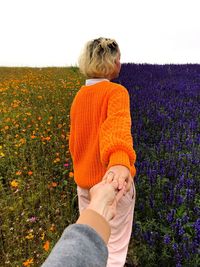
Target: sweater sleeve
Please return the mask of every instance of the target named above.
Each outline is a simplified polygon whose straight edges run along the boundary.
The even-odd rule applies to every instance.
[[[105,243],[102,239],[93,228],[88,225],[80,224],[74,224],[67,227],[64,231],[61,237],[52,250],[48,257],[42,265],[42,267],[89,267],[87,266],[96,267],[105,267],[107,262],[108,254],[108,250]]]
[[[71,154],[72,159],[73,157],[74,142],[74,135],[72,121],[72,109],[73,103],[72,103],[70,111],[70,126],[69,124],[70,129],[69,136],[69,150]]]
[[[128,92],[125,87],[120,86],[115,89],[112,93],[110,97],[108,102],[107,117],[101,126],[99,136],[100,155],[101,161],[104,167],[108,169],[112,166],[120,164],[128,167],[131,172],[131,175],[134,176],[136,172],[134,164],[136,159],[136,154],[133,148],[133,141],[131,133],[131,124],[130,105],[130,101]]]

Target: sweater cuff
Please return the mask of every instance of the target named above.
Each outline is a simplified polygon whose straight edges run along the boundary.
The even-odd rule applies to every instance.
[[[107,245],[111,232],[110,226],[109,224],[100,214],[95,211],[91,209],[88,208],[83,211],[82,211],[80,216],[76,223],[79,224],[86,224],[94,229],[104,241]]]
[[[118,165],[122,165],[126,166],[129,170],[131,169],[129,157],[127,153],[121,150],[118,151],[113,153],[110,156],[109,165],[108,163],[107,171],[111,166]]]

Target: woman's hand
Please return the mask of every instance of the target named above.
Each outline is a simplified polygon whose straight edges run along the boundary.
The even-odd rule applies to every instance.
[[[124,186],[121,191],[117,189],[118,185],[117,181],[114,181],[110,183],[106,183],[106,181],[104,180],[94,186],[90,189],[90,203],[88,207],[89,208],[94,210],[104,217],[107,221],[110,221],[116,214],[116,209],[117,203],[123,195],[125,190]]]
[[[125,184],[126,192],[130,190],[131,184],[133,179],[132,178],[130,171],[126,166],[122,165],[115,165],[111,167],[110,167],[105,174],[102,179],[103,180],[104,180],[108,183],[110,183],[115,180],[118,182],[118,190],[121,190]]]

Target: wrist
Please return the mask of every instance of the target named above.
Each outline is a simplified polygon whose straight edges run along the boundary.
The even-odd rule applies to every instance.
[[[88,206],[88,208],[93,210],[95,211],[102,216],[107,220],[106,215],[106,209],[105,204],[104,204],[100,201],[98,201],[94,202],[96,201],[91,201],[91,202]]]

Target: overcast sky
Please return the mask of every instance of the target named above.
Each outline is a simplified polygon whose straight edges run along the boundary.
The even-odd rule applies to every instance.
[[[0,66],[67,66],[76,65],[78,57],[86,41],[94,38],[103,37],[114,38],[120,46],[122,63],[126,62],[135,63],[168,64],[200,63],[200,0],[194,0],[103,0],[99,1],[93,0],[0,0]]]

